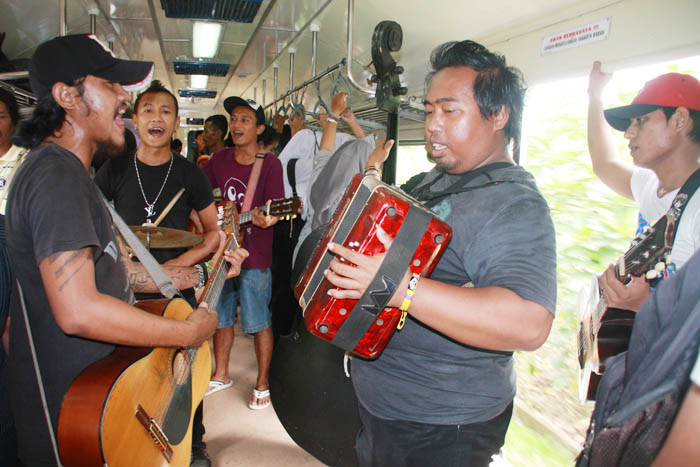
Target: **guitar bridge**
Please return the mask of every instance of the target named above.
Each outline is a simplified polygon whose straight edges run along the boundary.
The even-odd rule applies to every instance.
[[[138,420],[145,429],[160,451],[167,461],[170,462],[172,458],[173,454],[172,448],[171,448],[167,438],[158,424],[157,421],[149,416],[139,403],[135,415]]]

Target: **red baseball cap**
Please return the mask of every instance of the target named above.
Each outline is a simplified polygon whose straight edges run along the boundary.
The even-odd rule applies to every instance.
[[[630,105],[608,109],[604,111],[605,118],[612,127],[623,132],[629,127],[632,118],[651,112],[660,107],[683,107],[700,111],[700,81],[691,75],[678,73],[667,73],[648,81]]]

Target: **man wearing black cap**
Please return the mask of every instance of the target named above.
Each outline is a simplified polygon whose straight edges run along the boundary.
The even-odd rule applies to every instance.
[[[234,334],[233,328],[238,294],[240,296],[241,314],[241,324],[244,332],[254,335],[256,356],[258,360],[258,375],[249,407],[253,409],[262,409],[270,405],[268,382],[269,367],[273,348],[273,337],[269,307],[271,296],[271,276],[273,229],[268,229],[278,221],[275,216],[266,216],[257,208],[252,215],[252,225],[246,228],[243,247],[251,253],[243,265],[240,277],[227,282],[217,308],[219,315],[219,328],[214,335],[214,351],[216,366],[208,394],[230,387],[232,382],[228,372],[229,355],[233,344]],[[207,174],[213,188],[220,188],[223,198],[236,204],[240,212],[248,211],[269,201],[284,198],[281,163],[273,154],[259,152],[257,138],[264,130],[265,117],[262,107],[254,101],[236,97],[228,97],[223,104],[230,117],[229,130],[235,146],[215,153],[203,170]]]
[[[38,103],[31,118],[20,129],[17,142],[32,149],[15,176],[10,191],[7,208],[8,245],[18,287],[12,298],[9,365],[12,405],[17,427],[19,456],[24,465],[56,465],[59,459],[53,440],[63,399],[73,381],[87,366],[111,353],[117,345],[194,347],[211,336],[217,324],[216,313],[203,304],[182,321],[165,318],[133,308],[133,291],[156,292],[157,288],[141,266],[122,259],[109,212],[88,173],[95,152],[120,153],[124,144],[124,123],[121,116],[126,108],[129,90],[137,90],[147,83],[153,71],[153,63],[118,60],[92,36],[76,35],[55,38],[39,46],[32,58],[29,75]],[[176,267],[166,270],[180,289],[192,287],[200,282],[197,268]],[[245,253],[226,254],[228,261],[239,266]],[[234,276],[238,267],[232,267],[229,275]]]
[[[630,105],[604,110],[601,93],[613,75],[601,72],[601,62],[594,62],[589,81],[588,144],[594,171],[603,182],[620,195],[636,201],[639,205],[640,215],[651,226],[669,210],[672,202],[683,185],[700,166],[700,81],[688,74],[668,73],[648,81]],[[673,264],[670,271],[683,265],[700,246],[700,196],[691,196],[678,224],[671,254]],[[650,287],[644,277],[636,277],[625,286],[615,278],[614,267],[610,266],[600,278],[599,285],[608,306],[636,311],[650,293]],[[634,167],[619,158],[607,124],[624,133],[628,140]]]

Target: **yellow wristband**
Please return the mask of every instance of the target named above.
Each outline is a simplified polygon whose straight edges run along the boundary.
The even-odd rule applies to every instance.
[[[416,273],[413,273],[411,278],[409,281],[408,288],[405,295],[402,303],[399,309],[402,313],[401,317],[397,325],[397,329],[402,329],[405,323],[407,312],[412,302],[413,296],[417,287],[418,283],[420,279],[420,275]]]

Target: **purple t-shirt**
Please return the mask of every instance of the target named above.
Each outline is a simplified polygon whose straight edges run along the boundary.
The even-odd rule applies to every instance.
[[[203,170],[208,177],[213,189],[219,187],[222,194],[222,198],[233,202],[240,211],[253,165],[243,165],[234,160],[235,148],[227,148],[214,154]],[[263,229],[251,224],[246,227],[242,247],[249,251],[250,255],[243,264],[244,269],[267,268],[272,266],[272,254],[273,228]],[[265,157],[252,203],[252,208],[264,205],[267,200],[277,200],[284,198],[284,190],[282,178],[282,165],[274,154],[268,153]]]

